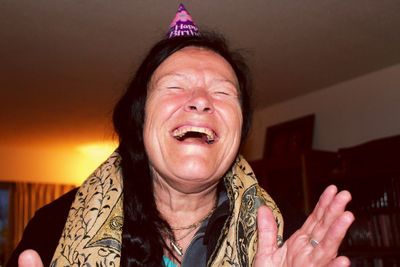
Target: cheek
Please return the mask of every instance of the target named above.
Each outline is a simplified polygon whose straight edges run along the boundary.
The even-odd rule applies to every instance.
[[[145,121],[144,119],[145,130],[148,131],[152,130],[151,128],[162,122],[164,118],[163,117],[167,114],[170,107],[167,102],[162,99],[158,98],[151,98],[147,100],[145,108]]]
[[[237,133],[240,135],[242,127],[243,121],[242,115],[241,108],[239,103],[231,103],[230,105],[226,104],[221,110],[221,112],[227,125],[233,132],[233,133]]]
[[[157,97],[152,97],[147,100],[145,108],[144,133],[145,142],[157,142],[156,138],[159,139],[163,137],[169,129],[168,128],[168,124],[176,112],[180,107],[180,98],[176,97],[174,98],[166,96],[159,96]]]
[[[147,138],[149,137],[151,128],[152,120],[152,112],[153,114],[151,107],[149,107],[146,103],[145,110],[144,122],[143,131],[143,137],[146,143]]]
[[[158,94],[148,99],[146,105],[145,112],[150,116],[148,117],[154,119],[156,116],[158,118],[171,116],[175,111],[185,103],[187,96],[183,95],[163,94]]]
[[[145,147],[148,153],[152,151],[151,147],[152,148],[155,144],[156,140],[156,134],[155,130],[158,128],[156,127],[160,122],[157,120],[161,119],[156,115],[161,113],[159,111],[157,108],[158,106],[156,102],[151,98],[149,98],[146,103],[145,110],[144,126],[143,131],[143,136]]]

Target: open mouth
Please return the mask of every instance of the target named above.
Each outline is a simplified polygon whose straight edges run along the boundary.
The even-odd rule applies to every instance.
[[[184,126],[178,128],[173,131],[173,137],[179,141],[184,141],[189,139],[194,140],[200,140],[208,144],[210,144],[214,143],[217,138],[217,137],[216,133],[212,130],[208,128],[191,126]]]

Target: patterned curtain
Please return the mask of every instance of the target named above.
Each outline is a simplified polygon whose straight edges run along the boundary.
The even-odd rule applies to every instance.
[[[19,182],[14,184],[10,201],[10,226],[11,224],[10,235],[9,250],[7,254],[10,254],[19,242],[22,236],[24,229],[31,218],[33,217],[36,210],[56,199],[67,192],[73,189],[75,185],[52,184]]]

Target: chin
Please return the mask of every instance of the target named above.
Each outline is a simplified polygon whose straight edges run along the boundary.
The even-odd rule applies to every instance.
[[[198,181],[210,180],[211,179],[215,176],[219,176],[217,175],[216,175],[209,170],[204,170],[201,168],[196,168],[192,169],[186,168],[182,170],[179,170],[179,172],[175,172],[175,176],[178,177],[183,180]]]
[[[180,191],[188,194],[193,193],[198,193],[210,189],[216,185],[220,181],[220,177],[180,177],[179,181],[175,183],[176,188]]]
[[[215,180],[221,178],[224,173],[218,170],[219,166],[214,163],[216,162],[210,161],[189,160],[185,160],[184,164],[179,166],[175,168],[176,172],[175,171],[175,176],[180,178],[180,179],[189,181],[198,182]]]

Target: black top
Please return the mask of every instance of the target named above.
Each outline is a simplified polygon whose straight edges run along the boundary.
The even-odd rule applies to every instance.
[[[78,189],[77,188],[70,191],[51,203],[43,207],[36,211],[35,215],[29,222],[25,229],[21,240],[17,247],[13,252],[6,266],[11,267],[18,266],[18,257],[25,249],[33,249],[39,253],[43,262],[44,266],[49,266],[63,230],[69,211]]]

